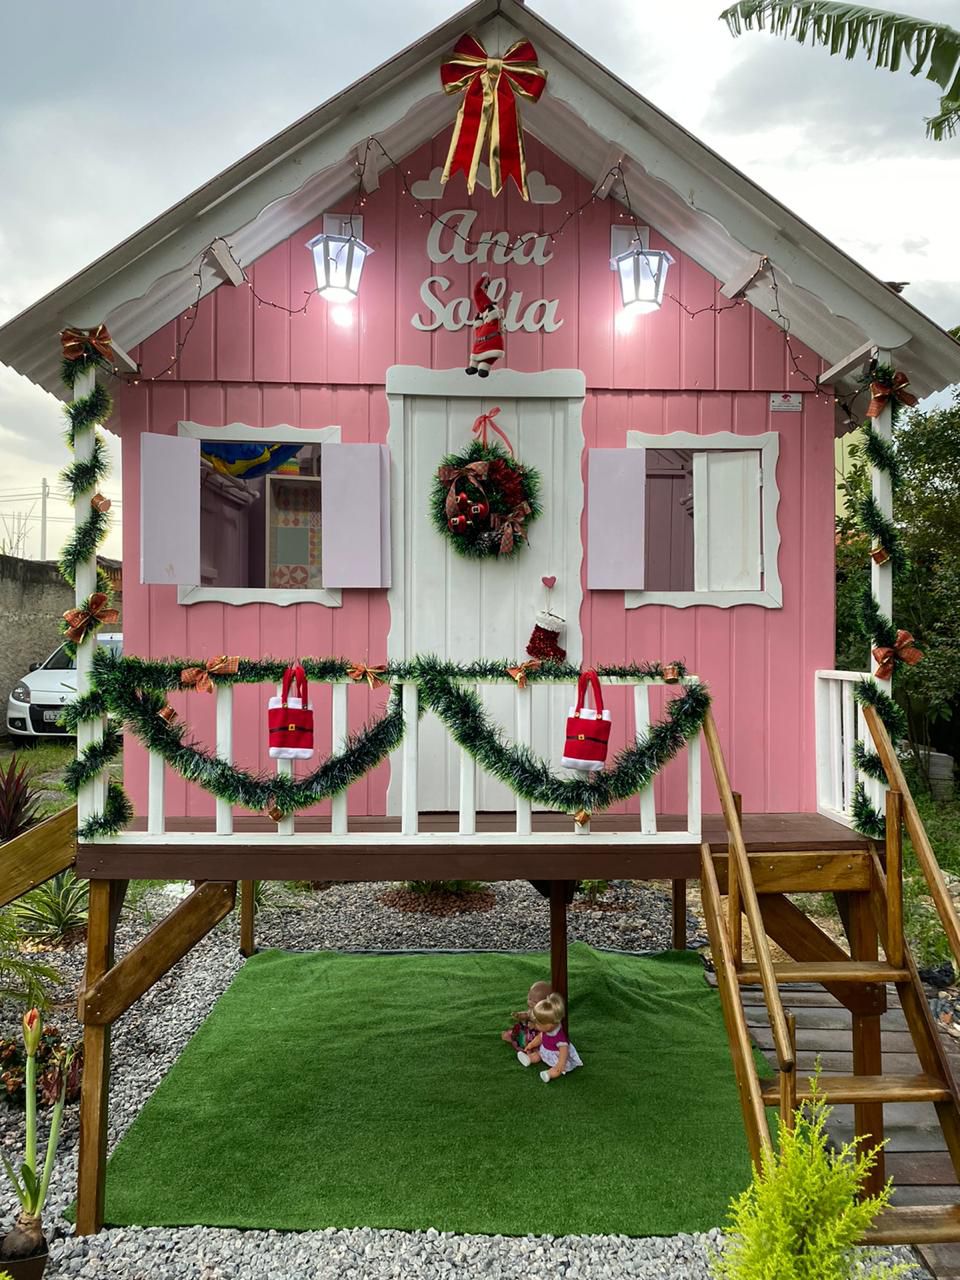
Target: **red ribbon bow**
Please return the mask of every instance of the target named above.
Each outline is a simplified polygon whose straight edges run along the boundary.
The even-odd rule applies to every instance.
[[[68,640],[76,644],[81,642],[89,629],[94,625],[106,623],[115,625],[119,620],[119,613],[116,609],[107,607],[109,598],[105,592],[94,592],[89,598],[85,605],[65,611],[62,616],[67,625],[66,632]]]
[[[547,73],[537,63],[537,54],[531,42],[523,38],[511,45],[502,58],[490,58],[476,34],[467,33],[460,38],[441,66],[441,81],[446,94],[464,93],[441,180],[443,184],[459,170],[466,174],[468,193],[474,192],[481,156],[489,134],[489,161],[492,195],[499,195],[507,178],[512,177],[524,200],[528,200],[522,128],[516,94],[535,102],[543,94]]]
[[[239,658],[222,655],[207,661],[203,667],[189,667],[182,670],[180,677],[181,685],[188,688],[192,687],[201,692],[213,692],[215,686],[210,675],[232,675],[237,674],[239,665]]]
[[[505,555],[513,551],[515,539],[525,539],[525,519],[531,512],[531,508],[528,503],[522,502],[507,517],[494,517],[493,526],[501,531],[501,539],[498,555]]]
[[[479,437],[480,442],[485,448],[488,444],[488,430],[491,430],[503,440],[512,456],[515,454],[511,443],[505,432],[496,423],[494,419],[501,411],[499,407],[495,407],[490,410],[478,416],[473,425],[472,432]]]
[[[541,665],[540,659],[533,659],[516,666],[507,668],[508,673],[516,682],[519,688],[525,688],[528,682],[527,677],[528,673],[537,670]]]
[[[106,325],[102,324],[89,329],[84,329],[69,327],[60,332],[63,358],[68,361],[75,361],[94,355],[112,364],[114,360],[112,341]]]
[[[924,655],[916,646],[913,636],[905,630],[897,630],[895,644],[891,646],[874,647],[872,653],[878,664],[874,674],[878,679],[887,680],[891,678],[895,663],[899,661],[912,665],[919,663]]]
[[[355,663],[347,672],[349,678],[357,683],[365,679],[372,691],[387,683],[386,674],[387,670],[385,666],[379,666],[371,667],[364,663]]]
[[[442,484],[449,486],[445,504],[445,512],[448,518],[458,513],[457,491],[460,480],[468,482],[478,489],[486,500],[486,495],[482,483],[487,479],[489,464],[488,460],[477,460],[461,466],[440,466],[438,476]]]
[[[890,400],[894,399],[910,408],[918,403],[917,397],[904,389],[909,385],[909,379],[905,373],[899,371],[894,373],[890,383],[875,381],[871,382],[871,400],[867,409],[867,417],[873,419],[879,416]]]

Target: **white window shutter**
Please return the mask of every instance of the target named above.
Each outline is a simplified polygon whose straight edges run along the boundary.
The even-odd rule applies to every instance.
[[[693,460],[694,528],[694,590],[701,591],[762,590],[761,481],[760,453],[756,450],[744,450],[694,452]]]
[[[623,449],[595,448],[588,451],[587,588],[591,590],[643,589],[645,552],[644,544],[646,481],[646,449],[633,447]]]
[[[200,585],[200,440],[144,432],[140,437],[140,551],[142,583],[193,586]]]
[[[377,444],[324,444],[321,448],[322,581],[325,588],[377,588],[390,586],[390,544],[389,458],[386,446]]]

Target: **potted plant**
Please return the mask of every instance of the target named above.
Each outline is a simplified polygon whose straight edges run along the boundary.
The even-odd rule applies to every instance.
[[[26,1136],[24,1161],[18,1174],[4,1155],[0,1153],[4,1168],[21,1205],[21,1211],[16,1223],[0,1244],[0,1266],[6,1269],[12,1280],[41,1280],[48,1259],[47,1247],[42,1228],[42,1211],[47,1195],[59,1138],[69,1070],[74,1052],[67,1047],[59,1063],[59,1088],[52,1114],[43,1169],[39,1172],[37,1164],[37,1054],[43,1029],[39,1011],[34,1007],[23,1017],[23,1036],[26,1055]]]

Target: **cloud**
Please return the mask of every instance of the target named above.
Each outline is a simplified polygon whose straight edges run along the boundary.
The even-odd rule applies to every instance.
[[[908,237],[901,242],[901,247],[904,252],[908,254],[924,254],[931,242],[928,237],[922,236]]]

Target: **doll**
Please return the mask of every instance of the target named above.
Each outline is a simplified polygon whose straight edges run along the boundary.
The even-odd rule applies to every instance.
[[[510,1014],[515,1021],[511,1029],[501,1032],[501,1038],[516,1050],[523,1050],[526,1044],[536,1036],[536,1028],[532,1026],[534,1006],[551,993],[549,983],[541,981],[533,984],[528,991],[527,1009]]]
[[[477,374],[481,377],[488,377],[491,364],[504,356],[504,347],[502,323],[504,313],[490,298],[486,288],[487,273],[483,273],[474,288],[474,298],[478,313],[472,324],[475,334],[471,349],[470,362],[465,371],[469,375]]]
[[[518,1059],[524,1067],[534,1064],[542,1063],[546,1069],[540,1071],[540,1080],[547,1083],[583,1065],[575,1047],[567,1038],[562,1022],[565,1012],[564,999],[557,993],[552,993],[535,1004],[532,1011],[534,1027],[537,1033],[517,1054]]]

